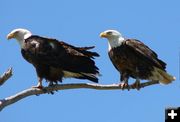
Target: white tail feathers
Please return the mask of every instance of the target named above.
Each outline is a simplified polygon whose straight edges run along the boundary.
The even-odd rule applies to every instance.
[[[156,67],[155,66],[153,72],[152,70],[152,74],[153,76],[149,79],[158,81],[162,84],[168,84],[177,79],[173,76],[172,76],[166,72]]]

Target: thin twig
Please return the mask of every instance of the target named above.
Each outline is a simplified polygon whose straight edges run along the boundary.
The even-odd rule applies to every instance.
[[[47,87],[44,87],[42,91],[42,89],[34,88],[30,88],[20,92],[14,95],[1,100],[0,101],[0,111],[5,107],[14,103],[22,99],[32,95],[36,95],[48,93],[52,93],[54,91],[61,90],[76,89],[80,89],[84,88],[88,89],[105,90],[119,90],[122,88],[118,85],[120,84],[116,84],[104,85],[100,84],[84,83],[75,83],[73,84],[59,84]],[[160,84],[159,83],[158,81],[147,81],[149,82],[142,83],[140,84],[140,88],[144,88],[144,87],[156,84]],[[136,89],[132,86],[134,85],[130,85],[127,89]]]
[[[2,76],[0,76],[0,86],[4,84],[12,75],[12,68],[9,68],[5,73],[4,72]]]

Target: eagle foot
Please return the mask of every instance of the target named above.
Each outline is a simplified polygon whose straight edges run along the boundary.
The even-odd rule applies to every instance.
[[[57,82],[54,84],[53,82],[49,82],[48,87],[52,87],[57,84]]]
[[[43,86],[42,85],[38,85],[36,86],[32,86],[32,88],[43,89]]]
[[[46,88],[45,90],[43,86],[38,84],[37,86],[32,86],[32,88],[36,88],[43,91],[45,94],[47,92]],[[39,96],[39,94],[36,94],[36,96]]]
[[[32,88],[34,88],[43,89],[42,80],[42,78],[38,78],[38,82],[37,86],[32,86]]]
[[[44,91],[42,92],[45,93],[53,95],[55,93],[52,91],[48,92],[47,89],[43,88],[40,90]]]
[[[139,91],[141,87],[140,84],[140,80],[136,80],[132,85],[132,88],[136,89],[135,88]]]
[[[53,95],[54,95],[54,92],[52,91],[46,93]]]
[[[123,90],[127,88],[129,92],[129,89],[130,91],[128,83],[123,82],[119,84],[120,88]]]
[[[33,86],[33,88],[37,88],[43,91],[43,93],[52,94],[53,96],[54,92],[52,91],[48,92],[47,89],[45,89],[42,85],[41,87]],[[37,96],[39,96],[38,94]]]
[[[53,82],[49,82],[48,87],[53,87],[58,84],[57,83],[56,81],[55,85]],[[53,96],[54,92],[52,91],[47,94],[52,94]],[[58,92],[58,90],[54,90],[57,92]]]

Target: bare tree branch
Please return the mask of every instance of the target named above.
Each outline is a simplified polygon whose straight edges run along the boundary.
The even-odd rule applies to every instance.
[[[12,75],[12,68],[9,68],[5,73],[4,72],[2,76],[0,76],[0,86],[4,84]]]
[[[76,89],[80,89],[84,88],[88,89],[105,90],[119,90],[121,89],[119,85],[120,84],[116,84],[104,85],[100,84],[84,83],[76,83],[72,84],[59,84],[47,87],[44,87],[43,90],[36,88],[30,88],[20,92],[14,95],[1,100],[0,101],[0,111],[5,107],[14,103],[22,99],[32,95],[37,95],[41,94],[50,93],[54,91],[61,90]],[[159,83],[158,81],[147,81],[149,82],[142,83],[140,84],[140,88],[144,88],[144,87],[156,84],[160,84]],[[127,89],[129,90],[130,89],[136,89],[132,86],[134,85],[130,85]]]

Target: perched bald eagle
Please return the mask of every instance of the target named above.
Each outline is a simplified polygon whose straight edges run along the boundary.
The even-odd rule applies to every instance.
[[[140,83],[140,79],[147,80],[158,81],[163,84],[168,84],[172,82],[175,78],[167,73],[165,69],[166,67],[166,63],[159,59],[157,54],[147,46],[141,42],[135,39],[127,39],[123,38],[121,34],[118,31],[114,30],[109,30],[102,32],[100,35],[100,37],[108,39],[109,49],[108,53],[111,60],[116,69],[120,72],[121,75],[120,80],[122,83],[120,84],[121,88],[129,87],[128,86],[128,81],[129,77],[135,78],[137,80],[134,84],[137,89],[138,89]]]
[[[99,56],[99,54],[95,52],[91,52],[87,50],[94,48],[93,46],[91,47],[76,47],[66,43],[62,41],[59,41],[55,39],[47,38],[35,35],[34,35],[29,31],[25,29],[15,29],[7,35],[7,40],[14,38],[17,40],[21,48],[21,52],[23,57],[30,63],[35,67],[37,73],[38,79],[38,83],[36,87],[38,88],[42,88],[42,82],[43,78],[47,80],[52,85],[53,83],[57,83],[57,81],[58,81],[62,82],[62,78],[73,77],[71,78],[83,79],[87,79],[89,80],[97,83],[98,81],[97,75],[99,74],[99,70],[97,66],[95,66],[95,62],[92,59]]]

